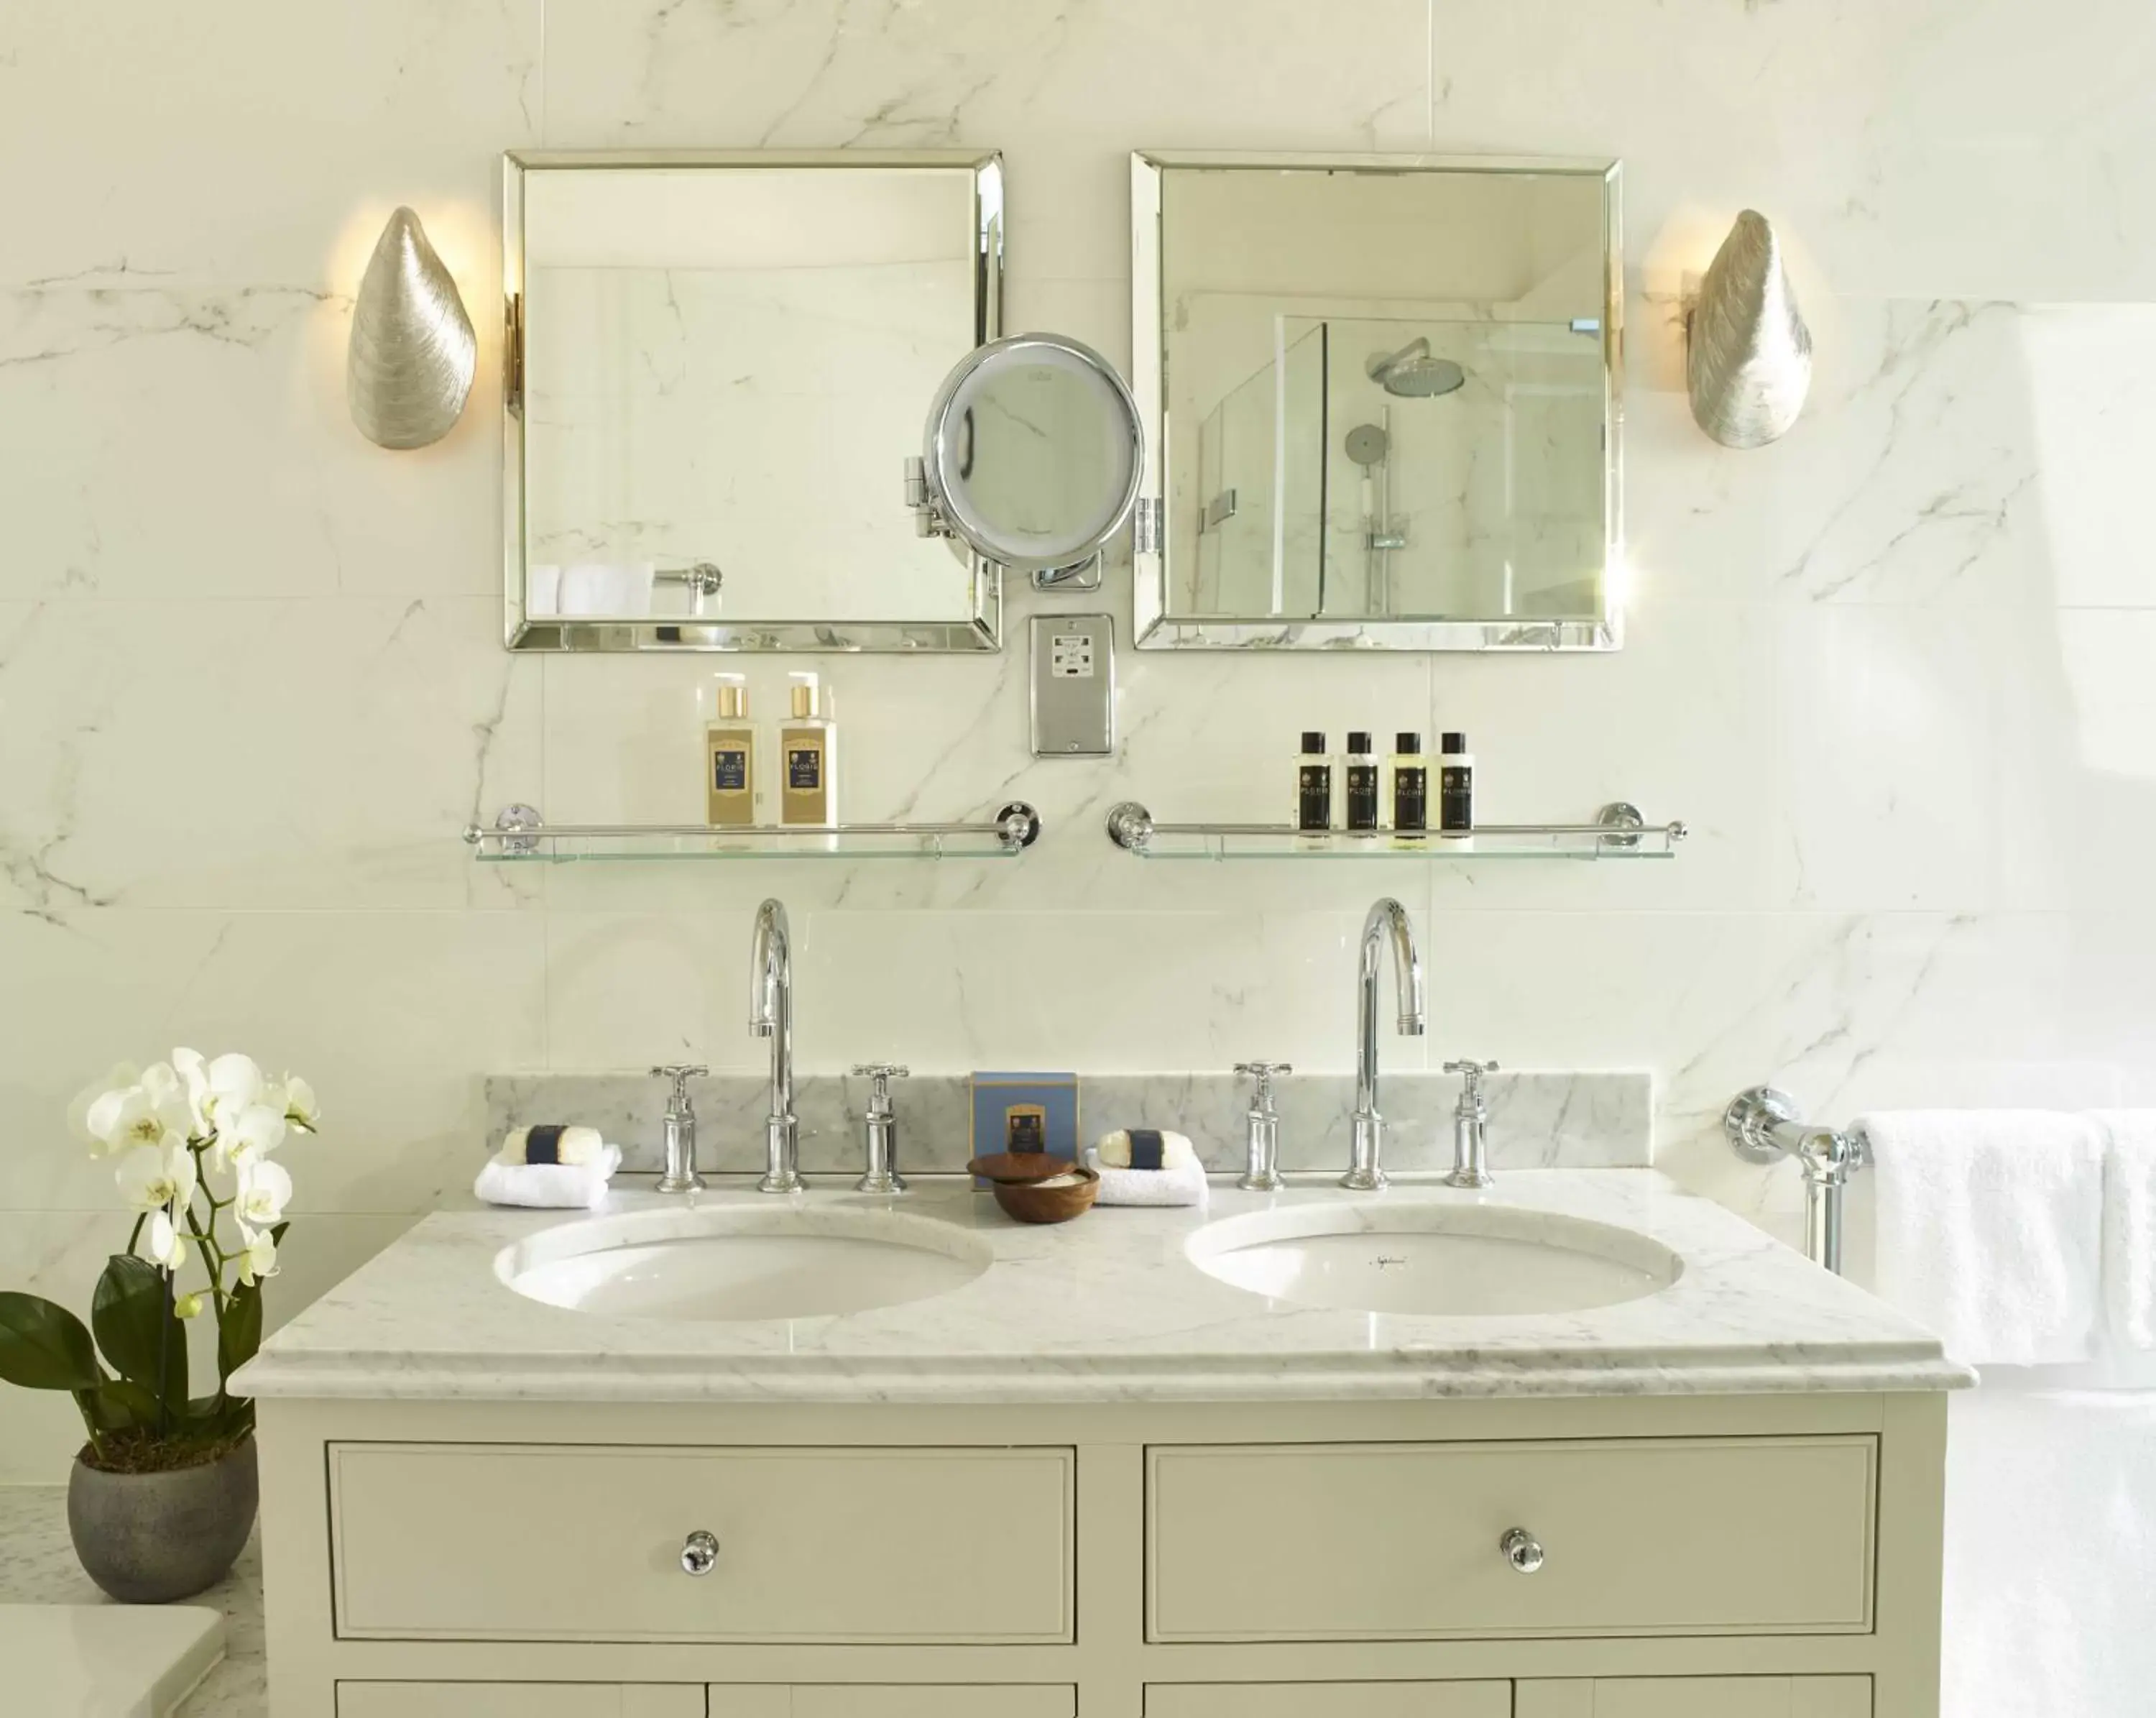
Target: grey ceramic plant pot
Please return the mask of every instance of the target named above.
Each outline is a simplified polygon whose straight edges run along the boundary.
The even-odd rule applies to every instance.
[[[213,1585],[228,1571],[245,1544],[256,1515],[259,1495],[256,1448],[252,1438],[213,1462],[165,1472],[137,1474],[105,1473],[76,1461],[69,1481],[68,1513],[73,1543],[84,1569],[103,1592],[124,1602],[157,1603],[187,1598]]]

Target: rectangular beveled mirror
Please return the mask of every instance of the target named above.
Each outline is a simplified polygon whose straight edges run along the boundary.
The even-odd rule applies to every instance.
[[[1147,496],[1158,498],[1136,557],[1134,635],[1142,648],[1609,651],[1620,643],[1619,574],[1622,268],[1618,165],[1604,161],[1143,153],[1133,157],[1134,384],[1148,430]]]
[[[510,358],[505,368],[506,637],[516,649],[917,651],[996,650],[1001,643],[998,570],[945,542],[919,538],[905,502],[905,460],[920,450],[926,414],[951,367],[1000,332],[1003,197],[999,157],[976,152],[511,153],[504,158],[504,250]]]

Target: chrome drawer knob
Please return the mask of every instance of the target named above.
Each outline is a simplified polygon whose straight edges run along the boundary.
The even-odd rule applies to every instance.
[[[1541,1569],[1544,1561],[1544,1548],[1530,1532],[1522,1528],[1515,1527],[1507,1530],[1499,1541],[1501,1551],[1512,1568],[1522,1575],[1532,1575]]]
[[[691,1577],[706,1577],[714,1569],[718,1560],[720,1546],[716,1537],[709,1531],[699,1530],[690,1533],[685,1541],[680,1560],[683,1571]]]

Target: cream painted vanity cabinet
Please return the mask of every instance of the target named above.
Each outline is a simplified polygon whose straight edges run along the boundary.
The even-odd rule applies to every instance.
[[[507,1287],[528,1242],[563,1219],[536,1212],[437,1213],[275,1335],[239,1381],[258,1397],[272,1712],[292,1718],[1937,1718],[1945,1392],[1967,1379],[1924,1331],[1724,1211],[1643,1170],[1508,1175],[1495,1196],[1392,1189],[1383,1206],[1397,1220],[1418,1200],[1620,1227],[1682,1261],[1658,1293],[1566,1314],[1439,1318],[1291,1305],[1204,1274],[1185,1248],[1206,1222],[1342,1197],[1337,1192],[1214,1193],[1211,1211],[1116,1211],[1055,1229],[1014,1226],[963,1188],[908,1195],[906,1223],[952,1222],[993,1247],[993,1263],[963,1287],[862,1313],[787,1319],[629,1317],[539,1303]],[[734,1205],[770,1211],[755,1194],[706,1195],[715,1233]],[[872,1206],[817,1192],[797,1209]]]
[[[265,1401],[261,1414],[273,1705],[279,1718],[1934,1718],[1943,1396],[1849,1393],[1753,1397],[982,1407],[606,1405]]]

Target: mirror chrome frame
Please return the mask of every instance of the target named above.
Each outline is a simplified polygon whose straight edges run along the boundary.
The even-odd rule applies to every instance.
[[[1046,588],[1055,588],[1058,576],[1090,565],[1132,515],[1147,476],[1144,421],[1132,390],[1113,364],[1100,352],[1072,337],[1034,331],[977,347],[954,366],[937,393],[925,421],[920,463],[924,496],[918,506],[924,534],[961,540],[979,557],[1007,570],[1033,574]],[[983,368],[1045,348],[1073,357],[1106,383],[1123,411],[1131,444],[1128,481],[1106,521],[1076,551],[1050,558],[1007,556],[990,543],[980,521],[966,517],[968,510],[956,504],[949,485],[944,480],[941,448],[952,405],[966,382]]]
[[[973,182],[970,212],[974,260],[973,334],[976,348],[1000,337],[1004,295],[1004,180],[1001,153],[974,150],[676,151],[513,151],[502,156],[502,256],[505,315],[503,388],[504,638],[508,649],[520,651],[916,653],[993,652],[1002,648],[1002,571],[983,557],[972,557],[970,612],[950,620],[701,619],[694,615],[634,620],[561,617],[533,620],[525,612],[526,498],[523,403],[524,188],[527,173],[553,170],[939,168],[970,170]],[[906,542],[903,518],[894,507],[893,543]]]
[[[1161,529],[1142,535],[1134,556],[1132,637],[1140,650],[1193,650],[1602,652],[1622,647],[1622,396],[1624,280],[1620,162],[1596,158],[1353,153],[1248,154],[1240,152],[1142,151],[1132,154],[1133,382],[1147,434],[1144,507],[1161,509]],[[1594,176],[1604,183],[1604,279],[1603,336],[1606,450],[1604,464],[1605,535],[1602,615],[1592,619],[1519,617],[1387,620],[1373,616],[1317,620],[1173,616],[1167,610],[1169,532],[1165,514],[1166,454],[1171,433],[1163,385],[1162,174],[1180,167],[1266,170],[1327,169],[1404,173],[1432,172]]]

